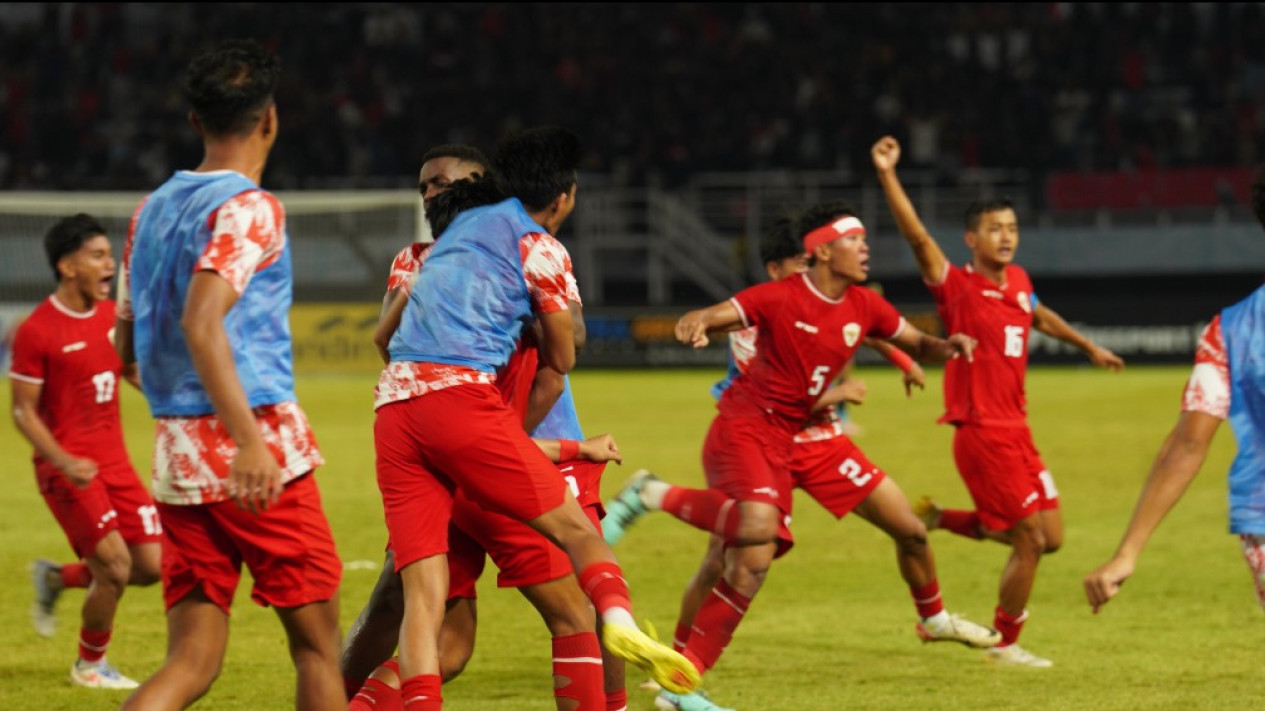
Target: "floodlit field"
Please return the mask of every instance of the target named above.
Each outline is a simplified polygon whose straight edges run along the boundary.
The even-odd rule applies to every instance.
[[[1033,370],[1029,378],[1031,418],[1038,447],[1060,486],[1066,523],[1066,546],[1042,565],[1021,644],[1056,663],[1052,670],[995,668],[980,653],[955,645],[922,645],[913,634],[914,609],[896,569],[891,543],[861,520],[836,522],[805,498],[796,502],[796,550],[776,565],[727,654],[705,682],[715,701],[746,711],[767,710],[1049,708],[1072,709],[1259,709],[1262,618],[1236,539],[1226,533],[1224,474],[1234,450],[1228,427],[1220,434],[1202,475],[1157,535],[1123,594],[1095,618],[1084,602],[1080,579],[1114,549],[1155,449],[1175,419],[1186,368],[1136,368],[1119,375],[1078,368]],[[68,681],[82,592],[68,592],[59,607],[60,629],[51,641],[36,637],[27,619],[32,590],[24,566],[34,557],[66,558],[70,548],[37,494],[24,442],[9,424],[0,426],[0,441],[9,483],[0,512],[0,709],[87,709],[115,707],[125,693],[74,689]],[[671,481],[699,485],[699,448],[713,410],[706,389],[719,374],[712,371],[599,371],[578,373],[573,384],[587,432],[615,432],[627,461],[607,470],[605,491],[610,496],[630,472],[645,465]],[[341,591],[344,627],[355,617],[376,576],[385,535],[373,471],[371,392],[374,375],[300,379],[300,395],[328,461],[319,478],[342,556],[349,564]],[[464,676],[444,689],[448,709],[552,710],[548,637],[536,615],[513,591],[497,591],[491,575],[481,587],[480,636],[475,657]],[[905,401],[893,369],[863,369],[871,401],[854,411],[861,446],[914,497],[928,492],[950,507],[970,503],[953,469],[948,428],[933,425],[940,406],[940,372],[931,372],[928,391]],[[244,588],[238,594],[224,673],[199,709],[291,709],[293,678],[280,626],[272,613],[252,605]],[[704,547],[704,535],[660,514],[635,526],[617,549],[630,580],[638,613],[670,636],[680,592]],[[932,538],[948,608],[989,624],[1006,549],[937,532]],[[123,601],[109,657],[124,673],[142,679],[159,666],[165,650],[165,626],[158,587],[130,591]],[[129,391],[124,403],[130,449],[139,468],[148,472],[151,427],[140,397]],[[630,676],[632,709],[651,709],[653,703]]]

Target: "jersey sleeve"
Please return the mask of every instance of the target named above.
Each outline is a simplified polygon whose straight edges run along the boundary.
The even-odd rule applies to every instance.
[[[884,298],[871,291],[871,313],[872,317],[868,336],[877,337],[885,340],[889,340],[895,337],[904,329],[906,321],[896,308]]]
[[[1201,412],[1223,420],[1228,418],[1230,406],[1231,386],[1227,354],[1221,328],[1221,320],[1219,314],[1205,327],[1196,349],[1195,363],[1183,394],[1182,411]]]
[[[925,282],[937,305],[943,304],[952,298],[965,284],[965,275],[960,268],[946,261],[944,274],[938,283]]]
[[[545,233],[532,233],[524,236],[522,241],[523,267],[529,293],[534,309],[538,314],[547,314],[569,309],[569,302],[581,303],[577,284],[572,269],[572,264],[566,248],[553,237]]]
[[[425,257],[434,243],[421,244],[414,243],[407,246],[398,253],[393,261],[387,281],[387,292],[397,289],[407,290],[411,288],[415,275],[420,268]]]
[[[142,200],[135,209],[129,224],[118,275],[116,318],[130,321],[134,319],[130,294],[129,273],[136,229],[142,211],[148,198]]]
[[[230,283],[239,295],[243,293],[254,273],[271,265],[280,257],[285,247],[284,212],[280,202],[271,194],[261,190],[252,190],[234,196],[213,213],[209,220],[212,235],[193,271],[213,271]]]
[[[12,346],[12,359],[10,369],[10,378],[30,384],[42,385],[45,381],[47,366],[46,347],[42,335],[29,319],[19,326],[14,335]]]
[[[766,322],[770,318],[773,307],[781,302],[781,297],[784,281],[767,282],[744,289],[730,298],[729,302],[737,309],[744,328],[750,328]]]

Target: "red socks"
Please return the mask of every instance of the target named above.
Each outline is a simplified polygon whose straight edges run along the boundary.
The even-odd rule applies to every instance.
[[[628,586],[621,569],[616,562],[604,561],[590,565],[578,574],[578,580],[582,590],[593,603],[599,615],[613,608],[622,608],[631,612],[632,608]]]
[[[939,528],[943,529],[962,536],[978,540],[982,538],[980,531],[980,523],[978,515],[975,511],[945,509],[940,514]]]
[[[690,625],[679,621],[677,624],[672,643],[673,649],[678,652],[683,651],[686,647],[691,634],[691,629]]]
[[[921,587],[910,586],[910,591],[920,618],[927,618],[942,612],[944,607],[937,579]]]
[[[87,588],[91,584],[92,578],[88,565],[84,562],[77,562],[61,565],[60,572],[63,587],[68,588]]]
[[[708,595],[695,617],[685,654],[702,673],[713,667],[727,646],[751,603],[750,599],[740,594],[722,578]]]
[[[405,711],[442,711],[441,680],[440,675],[419,675],[403,680],[401,690],[402,704],[401,708]]]
[[[552,638],[553,657],[554,697],[570,699],[579,702],[574,711],[603,711],[606,703],[601,648],[596,633],[590,632]]]
[[[626,690],[621,690],[617,691],[610,691],[606,692],[606,700],[605,711],[627,711],[627,694]]]
[[[691,489],[683,487],[671,486],[665,495],[662,504],[662,510],[690,525],[705,531],[719,535],[727,542],[732,542],[735,538],[740,520],[738,502],[719,491],[711,489]]]
[[[105,656],[107,647],[111,637],[112,630],[99,631],[83,628],[80,633],[79,650],[80,659],[88,663],[97,663]]]
[[[1001,647],[1008,646],[1016,642],[1029,613],[1025,610],[1018,617],[1012,617],[999,607],[995,611],[994,627],[1002,634],[1002,641],[996,646]]]
[[[382,681],[370,677],[350,701],[348,711],[403,711],[401,692]]]

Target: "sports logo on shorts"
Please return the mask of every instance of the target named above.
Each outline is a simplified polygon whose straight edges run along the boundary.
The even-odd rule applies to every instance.
[[[842,332],[845,343],[848,347],[855,346],[859,340],[861,335],[861,325],[855,322],[852,322],[845,325]]]

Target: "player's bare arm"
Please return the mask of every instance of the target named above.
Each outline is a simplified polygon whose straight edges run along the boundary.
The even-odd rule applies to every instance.
[[[39,415],[38,404],[42,386],[38,384],[19,381],[12,378],[13,419],[17,428],[26,438],[43,458],[63,473],[70,482],[79,487],[84,487],[98,474],[97,463],[90,458],[78,457],[67,452],[61,447],[46,424]]]
[[[527,408],[524,419],[524,427],[526,431],[530,432],[536,429],[556,403],[563,392],[565,387],[564,375],[550,367],[541,365],[537,370],[528,397]]]
[[[824,391],[812,410],[821,410],[842,403],[857,405],[863,404],[868,391],[864,381],[856,378],[846,378]]]
[[[920,220],[896,173],[896,169],[901,153],[900,145],[893,136],[885,136],[875,143],[871,150],[872,159],[889,206],[899,230],[911,247],[923,279],[928,283],[937,284],[944,278],[947,260],[942,250]]]
[[[374,343],[384,364],[389,363],[390,359],[388,348],[391,339],[400,325],[403,311],[408,302],[409,292],[402,288],[396,288],[388,291],[384,298],[380,319],[373,336]]]
[[[1118,372],[1125,367],[1124,360],[1111,351],[1094,343],[1069,324],[1057,313],[1039,302],[1033,313],[1033,327],[1045,334],[1076,347],[1085,353],[1094,365]]]
[[[569,309],[538,315],[541,330],[540,351],[540,363],[565,375],[574,367],[576,352],[574,319]]]
[[[706,308],[689,312],[680,318],[675,328],[675,334],[678,341],[696,348],[705,348],[709,344],[708,334],[732,331],[743,327],[741,314],[731,301],[725,301]]]
[[[902,383],[908,397],[912,397],[913,388],[925,389],[925,373],[919,364],[911,359],[904,351],[885,341],[866,337],[863,342],[877,352],[902,371]]]
[[[1088,601],[1095,613],[1118,593],[1122,584],[1134,571],[1137,559],[1149,539],[1163,519],[1182,496],[1201,468],[1213,438],[1222,420],[1202,412],[1184,411],[1161,447],[1141,492],[1131,520],[1113,557],[1085,578],[1084,585]]]
[[[951,334],[946,340],[925,333],[906,322],[903,328],[888,341],[903,349],[919,362],[942,363],[959,356],[963,357],[969,362],[973,361],[973,351],[977,344],[975,339],[960,333]]]
[[[576,455],[566,459],[577,459],[601,463],[602,462],[614,461],[618,464],[622,464],[622,456],[612,435],[608,434],[603,434],[579,442]],[[535,443],[552,462],[557,463],[565,460],[562,453],[563,440],[551,439],[533,439]]]
[[[277,501],[283,491],[282,476],[279,464],[266,447],[238,375],[224,324],[224,318],[239,296],[232,285],[214,271],[200,271],[191,278],[181,323],[194,367],[218,417],[239,449],[230,468],[227,486],[228,495],[241,506],[256,513]]]

